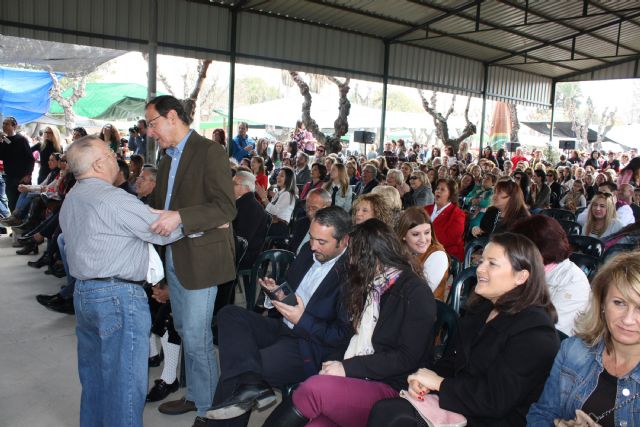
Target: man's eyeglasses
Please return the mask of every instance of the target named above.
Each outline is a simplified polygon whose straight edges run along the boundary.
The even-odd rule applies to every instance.
[[[153,122],[161,117],[163,117],[160,113],[159,115],[152,119],[147,122],[147,128],[153,129],[155,128],[155,124],[154,126]]]

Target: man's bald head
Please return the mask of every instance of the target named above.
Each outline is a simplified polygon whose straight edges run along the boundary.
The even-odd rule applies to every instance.
[[[72,143],[67,151],[66,155],[68,167],[77,179],[82,179],[92,177],[100,178],[108,182],[113,183],[119,170],[116,160],[115,153],[106,145],[104,141],[93,135],[89,135],[81,138]]]

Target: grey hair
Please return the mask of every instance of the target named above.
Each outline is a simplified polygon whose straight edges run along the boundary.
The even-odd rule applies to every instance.
[[[376,177],[378,171],[377,167],[371,164],[365,164],[363,168],[363,170],[367,170],[373,173],[375,178],[375,175]]]
[[[241,185],[245,186],[249,189],[250,193],[255,191],[255,177],[252,173],[245,171],[241,170],[237,172],[235,176],[239,179]]]
[[[403,173],[398,169],[391,169],[387,171],[387,178],[392,177],[399,183],[403,183],[405,179]]]
[[[322,188],[315,188],[310,191],[309,191],[307,195],[307,200],[311,195],[315,195],[320,196],[325,205],[330,206],[332,202],[332,200],[331,196],[328,191]]]
[[[66,153],[68,166],[71,171],[76,178],[82,177],[84,175],[90,170],[93,162],[97,159],[98,154],[96,147],[100,144],[104,145],[105,143],[95,135],[87,135],[77,140],[71,144]]]
[[[158,170],[156,167],[152,166],[143,166],[142,171],[146,171],[150,174],[150,178],[154,181],[156,181],[157,174]]]

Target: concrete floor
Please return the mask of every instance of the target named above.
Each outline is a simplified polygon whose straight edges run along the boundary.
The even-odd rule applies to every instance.
[[[71,427],[79,425],[80,386],[77,373],[75,325],[74,316],[60,314],[47,310],[35,301],[36,294],[54,294],[65,284],[65,280],[43,274],[45,269],[36,270],[27,266],[27,261],[36,260],[38,256],[20,256],[15,254],[16,249],[11,247],[12,241],[7,235],[0,235],[0,287],[2,306],[0,313],[0,401],[0,427]],[[147,404],[144,411],[144,425],[156,427],[191,427],[195,412],[178,416],[169,416],[158,413],[157,408],[161,402]],[[249,426],[261,426],[269,411],[258,413],[254,412]],[[149,376],[150,383],[161,375],[161,367],[151,368]],[[179,398],[183,390],[171,395],[168,399]]]

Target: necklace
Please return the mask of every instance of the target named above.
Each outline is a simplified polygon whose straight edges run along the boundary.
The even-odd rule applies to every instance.
[[[613,412],[618,410],[627,405],[636,399],[640,397],[640,392],[638,392],[625,401],[624,401],[608,410],[604,412],[598,416],[592,413],[587,414],[594,422],[599,423],[599,421],[603,419]]]

